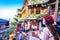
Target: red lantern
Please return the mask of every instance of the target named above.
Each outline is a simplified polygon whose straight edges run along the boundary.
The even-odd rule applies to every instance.
[[[19,32],[20,28],[20,24],[17,25],[17,29]]]
[[[32,28],[32,23],[30,23],[30,28]]]
[[[54,11],[52,11],[51,10],[50,15],[54,15]]]

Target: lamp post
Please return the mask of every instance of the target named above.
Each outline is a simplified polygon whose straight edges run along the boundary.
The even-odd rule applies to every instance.
[[[59,0],[56,0],[55,10],[54,17],[55,22],[57,18],[58,8]]]

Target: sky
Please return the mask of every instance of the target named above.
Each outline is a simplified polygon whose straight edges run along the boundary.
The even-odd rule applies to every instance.
[[[13,18],[17,13],[17,9],[20,8],[21,9],[23,5],[24,1],[25,0],[0,0],[0,18],[10,20],[8,19],[13,19]]]

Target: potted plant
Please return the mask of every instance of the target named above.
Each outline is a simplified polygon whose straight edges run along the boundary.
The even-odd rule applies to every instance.
[[[40,4],[40,0],[37,0],[36,3],[39,4]]]
[[[37,19],[41,17],[40,16],[38,13],[36,16]]]
[[[31,13],[30,18],[34,18],[34,14],[33,16]]]
[[[34,5],[34,1],[31,1],[31,5]]]

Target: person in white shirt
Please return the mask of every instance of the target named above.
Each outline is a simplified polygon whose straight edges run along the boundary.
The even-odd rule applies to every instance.
[[[54,26],[53,27],[54,21],[54,20],[52,16],[47,15],[47,17],[46,15],[43,19],[43,25],[44,23],[46,27],[43,29],[42,35],[41,39],[44,40],[59,40],[57,31],[56,30]]]

